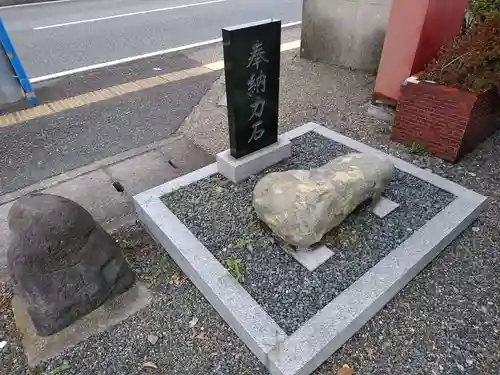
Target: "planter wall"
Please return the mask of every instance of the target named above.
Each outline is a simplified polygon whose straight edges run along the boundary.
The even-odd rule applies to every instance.
[[[500,126],[498,119],[498,115],[500,108],[500,97],[497,89],[493,89],[481,94],[460,90],[425,82],[414,83],[409,81],[402,89],[400,99],[398,103],[396,119],[391,139],[407,146],[418,144],[433,154],[447,161],[455,162],[462,156],[471,151],[484,140],[495,132]]]

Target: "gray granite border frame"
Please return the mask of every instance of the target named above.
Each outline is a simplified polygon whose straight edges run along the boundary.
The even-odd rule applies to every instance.
[[[217,163],[212,164],[135,196],[134,201],[139,218],[157,241],[162,245],[224,319],[273,375],[308,375],[339,348],[369,320],[452,241],[476,219],[487,203],[487,198],[430,172],[313,123],[309,123],[283,134],[290,140],[312,131],[361,152],[377,154],[388,158],[398,169],[402,170],[455,195],[456,199],[409,238],[396,248],[291,335],[287,335],[189,230],[160,200],[163,195],[216,173]]]

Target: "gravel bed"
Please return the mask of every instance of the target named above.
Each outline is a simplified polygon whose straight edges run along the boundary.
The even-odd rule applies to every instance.
[[[396,247],[452,201],[454,196],[399,170],[384,195],[401,205],[394,212],[382,219],[370,212],[367,206],[360,208],[341,225],[325,236],[324,241],[335,255],[313,272],[309,271],[286,253],[281,242],[265,228],[252,210],[252,192],[255,185],[262,176],[271,171],[294,169],[307,169],[320,166],[334,158],[352,151],[344,146],[314,132],[310,132],[293,141],[293,155],[291,159],[239,184],[234,184],[218,174],[199,181],[165,196],[163,200],[168,207],[213,254],[220,261],[235,260],[240,261],[240,273],[243,278],[242,285],[265,310],[287,333],[291,334]]]

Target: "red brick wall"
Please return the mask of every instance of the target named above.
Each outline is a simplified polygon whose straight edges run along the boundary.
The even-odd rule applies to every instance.
[[[464,155],[474,149],[479,144],[500,128],[500,97],[497,89],[493,89],[478,96],[478,98],[471,113],[471,117],[469,125],[466,130],[460,152],[460,156]]]
[[[438,85],[426,83],[409,83],[401,89],[401,97],[398,103],[396,119],[392,135],[392,140],[410,146],[414,143],[423,146],[426,150],[443,159],[454,162],[459,158],[462,143],[473,108],[479,95],[474,93],[453,89]]]

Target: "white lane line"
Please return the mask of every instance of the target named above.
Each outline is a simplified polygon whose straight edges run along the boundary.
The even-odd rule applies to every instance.
[[[74,74],[102,68],[116,65],[124,63],[157,56],[180,51],[182,50],[200,47],[221,42],[223,40],[220,38],[205,41],[177,47],[153,52],[140,55],[133,56],[121,59],[91,65],[69,70],[63,71],[56,73],[30,79],[31,83],[41,82]]]
[[[32,6],[41,5],[55,4],[60,3],[70,2],[73,0],[56,0],[52,1],[45,1],[33,3],[22,4],[12,5],[2,6],[1,5],[0,10],[11,8],[15,8]]]
[[[294,41],[281,44],[281,46],[280,51],[283,52],[295,49],[300,48],[301,44],[301,40],[298,40]]]
[[[287,28],[296,26],[301,25],[302,21],[295,21],[297,22],[292,22],[284,24],[282,24],[282,28]]]
[[[94,22],[112,19],[132,16],[164,11],[180,9],[199,6],[212,4],[224,2],[228,0],[212,0],[210,1],[202,2],[168,7],[149,10],[110,16],[84,20],[76,21],[65,23],[42,26],[33,28],[33,30],[43,30],[53,28],[62,27],[79,24]]]
[[[112,66],[143,59],[181,51],[199,47],[206,46],[222,42],[222,38],[217,38],[211,40],[190,44],[144,54],[132,56],[116,60],[95,64],[73,69],[63,71],[29,79],[32,84],[59,78],[75,74]],[[284,29],[302,24],[302,23],[300,22],[287,23],[282,25],[282,29]]]

